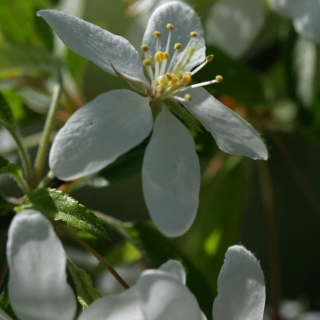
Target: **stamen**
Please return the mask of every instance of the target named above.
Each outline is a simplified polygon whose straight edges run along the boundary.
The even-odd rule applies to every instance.
[[[182,48],[182,44],[181,43],[177,43],[174,45],[174,49],[177,51],[180,51]]]
[[[193,38],[198,37],[198,33],[194,31],[193,30],[190,34],[191,37]]]
[[[191,81],[191,75],[189,73],[185,73],[182,78],[182,83],[184,86],[188,85]]]
[[[166,25],[166,28],[171,31],[174,29],[173,25],[169,23]]]
[[[170,72],[171,68],[176,56],[177,52],[181,50],[182,48],[182,44],[180,43],[176,43],[174,46],[175,51],[173,56],[171,60],[168,68],[167,71]]]
[[[201,64],[195,69],[192,71],[192,75],[196,73],[204,67],[207,63],[212,61],[214,56],[212,55],[210,55],[206,57],[205,61]]]
[[[141,46],[142,51],[147,52],[149,51],[149,49],[148,45],[144,44]]]
[[[223,77],[219,75],[217,75],[214,80],[212,80],[200,83],[195,84],[188,87],[184,87],[179,90],[179,92],[181,92],[189,89],[193,89],[199,87],[201,87],[216,83],[219,83],[223,81]]]
[[[161,37],[161,33],[158,31],[154,31],[154,35],[156,38],[156,52],[159,51],[159,38]]]
[[[145,68],[146,66],[146,69],[150,78],[151,82],[151,85],[153,85],[153,71],[151,67],[151,61],[148,59],[144,59],[142,63]]]
[[[157,51],[159,52],[156,52],[154,57],[156,62],[162,62],[164,59],[164,53],[161,51]]]
[[[174,96],[172,97],[181,102],[186,102],[191,100],[192,98],[193,97],[189,94],[186,94],[184,97],[184,98],[178,96]]]
[[[144,59],[142,63],[144,67],[147,67],[151,65],[151,63],[149,59]]]
[[[184,97],[186,101],[190,101],[192,98],[193,97],[189,94],[186,94]]]
[[[217,75],[216,77],[216,81],[217,83],[221,83],[223,81],[223,77],[221,75]]]

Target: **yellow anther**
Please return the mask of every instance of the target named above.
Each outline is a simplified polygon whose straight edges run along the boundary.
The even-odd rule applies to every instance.
[[[189,94],[187,94],[184,96],[185,100],[190,101],[192,98],[193,97]]]
[[[151,63],[149,59],[144,59],[142,63],[144,67],[145,66],[146,67],[151,65]]]
[[[194,31],[193,30],[190,34],[190,36],[195,38],[196,37],[198,36],[198,33]]]
[[[149,51],[148,45],[144,44],[141,46],[142,51],[147,52]]]
[[[215,55],[210,54],[212,55],[208,55],[206,58],[207,61],[210,62],[213,60],[214,56]]]
[[[192,74],[191,72],[190,72],[185,72],[184,75],[189,75],[191,78]]]
[[[154,31],[154,35],[156,38],[160,38],[161,37],[161,33],[158,31]]]
[[[172,75],[170,73],[166,73],[165,75],[168,80],[172,80]]]
[[[155,61],[158,62],[162,62],[164,60],[164,56],[163,52],[159,51],[158,52],[157,51],[155,55],[154,58],[155,56]]]
[[[157,85],[155,88],[156,91],[159,92],[161,87],[160,85]]]
[[[168,78],[167,80],[166,76],[159,76],[158,79],[158,84],[162,84],[166,85],[168,82]]]
[[[180,84],[179,86],[179,83],[174,83],[171,85],[170,92],[174,92],[175,90],[179,88]]]
[[[172,78],[170,82],[172,83],[170,84],[174,84],[179,82],[179,78],[175,76],[175,77]]]
[[[181,43],[177,43],[174,45],[174,49],[178,51],[182,49],[182,44]]]
[[[163,52],[163,54],[164,60],[170,59],[169,58],[170,56],[168,52]]]
[[[188,85],[191,81],[191,75],[187,74],[184,74],[182,78],[182,83],[184,86]]]
[[[169,23],[166,25],[166,28],[171,31],[174,29],[173,25]]]
[[[217,83],[219,83],[223,81],[223,77],[221,75],[217,75],[215,78]]]

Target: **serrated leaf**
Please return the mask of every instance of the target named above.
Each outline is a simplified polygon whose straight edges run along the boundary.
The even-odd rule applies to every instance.
[[[1,122],[5,125],[11,127],[11,128],[15,126],[15,123],[13,113],[10,107],[10,106],[2,93],[0,91],[0,124]]]
[[[169,239],[164,236],[150,223],[136,223],[132,224],[123,224],[124,229],[129,233],[131,237],[137,241],[142,249],[146,252],[147,256],[153,263],[155,267],[157,267],[171,259],[179,260],[183,264],[186,269],[187,275],[187,285],[197,298],[202,311],[209,317],[212,312],[213,295],[208,285],[208,282],[203,275],[186,256],[181,253],[177,248],[173,246]]]
[[[92,287],[92,280],[89,274],[84,270],[78,267],[68,259],[68,263],[67,265],[73,279],[76,288],[77,298],[79,302],[82,306],[84,311],[95,299],[102,297],[101,296],[101,294],[96,290]]]
[[[84,206],[80,204],[73,198],[59,190],[53,189],[36,189],[27,194],[23,197],[21,206],[14,209],[19,212],[25,209],[34,209],[40,211],[48,218],[54,220],[62,220],[70,226],[87,232],[99,238],[109,239],[109,238],[104,228],[92,211],[89,210]]]

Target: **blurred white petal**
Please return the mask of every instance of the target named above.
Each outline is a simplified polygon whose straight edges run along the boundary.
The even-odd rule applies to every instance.
[[[166,273],[158,270],[148,270],[141,275],[137,283],[137,289],[139,292],[141,299],[141,306],[143,314],[146,320],[203,320],[203,316],[196,299],[186,286],[184,286],[181,282],[176,280]]]
[[[139,320],[144,320],[140,307],[140,303],[138,294],[135,288],[131,288],[119,294],[110,295],[96,300],[81,314],[78,320]]]
[[[76,308],[76,301],[72,290],[67,282],[66,265],[66,259],[64,251],[60,241],[56,235],[49,221],[36,211],[30,210],[25,210],[15,216],[10,226],[8,234],[7,250],[7,254],[9,269],[9,281],[8,285],[9,299],[15,313],[20,320],[72,320],[75,314]]]
[[[161,265],[158,269],[162,271],[166,272],[174,278],[179,281],[183,284],[185,285],[186,283],[186,274],[184,269],[180,262],[175,260],[168,260],[167,262]]]
[[[264,24],[264,9],[262,0],[221,0],[213,5],[207,18],[206,27],[206,36],[207,42],[215,45],[231,56],[236,58],[241,56],[261,30]]]

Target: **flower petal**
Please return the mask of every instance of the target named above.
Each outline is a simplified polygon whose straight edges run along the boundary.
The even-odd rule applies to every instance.
[[[242,155],[255,159],[261,159],[266,160],[268,157],[268,153],[265,144],[259,135],[252,126],[216,99],[203,88],[196,88],[191,91],[192,99],[190,102],[185,102],[184,105],[203,125],[213,136],[220,149],[228,153]]]
[[[300,1],[299,6],[299,13],[295,17],[294,22],[294,26],[297,32],[308,39],[320,43],[320,2],[313,0],[306,0],[304,1]]]
[[[264,23],[264,15],[263,0],[221,0],[212,6],[207,19],[206,28],[207,41],[217,46],[233,57],[240,57],[245,51],[262,28]]]
[[[71,320],[75,314],[76,308],[76,301],[72,290],[66,280],[66,257],[61,243],[48,220],[43,217],[39,212],[31,210],[25,210],[14,217],[9,229],[7,247],[7,254],[9,269],[9,300],[16,314],[20,320]]]
[[[264,277],[259,263],[253,255],[242,246],[232,246],[227,251],[224,263],[221,269],[218,279],[218,295],[214,301],[213,310],[213,316],[215,320],[262,320],[263,316],[265,301],[265,290]]]
[[[295,18],[294,17],[301,12],[301,6],[303,6],[304,1],[298,0],[269,0],[271,8],[279,14],[285,17],[291,18]]]
[[[179,281],[183,284],[185,285],[186,283],[186,274],[184,269],[180,262],[175,260],[168,260],[167,262],[161,265],[158,269],[159,270],[166,272],[174,278]]]
[[[119,294],[115,294],[111,295],[95,300],[80,316],[78,320],[122,320],[126,319],[135,320],[143,320],[143,316],[140,307],[140,298],[134,286]]]
[[[4,311],[0,309],[0,320],[12,320],[12,318],[4,312]]]
[[[189,229],[195,218],[198,206],[200,182],[200,171],[198,158],[195,151],[195,144],[187,128],[164,107],[161,113],[157,118],[152,136],[145,153],[142,170],[143,188],[144,197],[151,216],[155,224],[165,236],[174,237],[184,234]]]
[[[115,75],[112,66],[119,72],[132,80],[136,80],[147,84],[147,82],[144,76],[140,56],[133,46],[125,38],[113,34],[97,26],[66,13],[54,10],[41,10],[36,13],[46,21],[66,46],[80,55],[92,61],[106,71]]]
[[[183,50],[190,40],[190,32],[195,31],[198,33],[198,37],[191,43],[193,44],[197,43],[199,47],[195,53],[191,61],[185,70],[189,70],[193,67],[201,63],[205,60],[205,43],[203,35],[203,28],[200,19],[194,10],[189,6],[181,2],[175,1],[171,1],[158,7],[153,13],[149,20],[146,31],[143,38],[143,44],[147,44],[149,47],[149,51],[153,57],[156,52],[156,39],[153,35],[154,31],[160,31],[162,35],[159,42],[159,49],[166,52],[167,37],[169,32],[165,26],[169,23],[173,24],[174,28],[172,32],[170,49],[169,51],[170,57],[172,57],[174,53],[174,43],[181,43],[183,48],[177,55],[177,59],[183,54]],[[171,58],[169,58],[168,62],[170,62]]]
[[[58,133],[53,143],[49,158],[50,167],[58,178],[65,180],[70,180],[94,173],[116,160],[121,155],[135,146],[148,136],[152,128],[152,118],[151,111],[146,98],[142,97],[135,93],[127,90],[117,90],[102,94],[77,111],[70,117],[65,125]]]
[[[137,283],[137,288],[141,297],[141,308],[146,320],[169,320],[167,319],[176,320],[203,320],[202,313],[196,299],[187,287],[167,274],[158,270],[149,270],[142,273]]]

